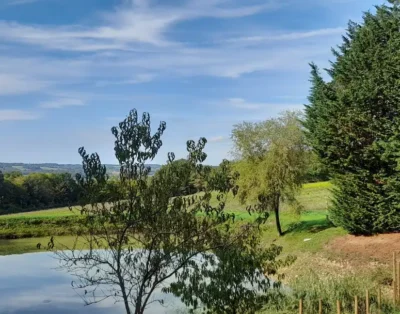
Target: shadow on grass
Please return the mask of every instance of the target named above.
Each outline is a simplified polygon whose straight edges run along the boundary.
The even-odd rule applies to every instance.
[[[323,218],[323,219],[312,220],[308,221],[303,221],[290,224],[285,232],[285,234],[294,233],[306,232],[313,233],[317,233],[334,227],[334,226],[331,221],[330,222],[327,218]]]

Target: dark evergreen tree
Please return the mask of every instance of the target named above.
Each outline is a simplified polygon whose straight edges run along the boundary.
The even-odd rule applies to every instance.
[[[354,234],[370,234],[400,230],[400,169],[399,165],[400,141],[400,9],[396,1],[390,1],[394,4],[378,6],[375,14],[368,12],[363,15],[363,24],[349,23],[347,35],[343,37],[343,44],[332,52],[336,59],[327,71],[331,78],[331,82],[325,82],[321,76],[316,65],[312,64],[312,87],[309,99],[310,105],[306,106],[306,118],[304,124],[308,130],[307,135],[311,144],[323,163],[327,166],[335,181],[334,200],[331,209],[331,217],[334,222]]]

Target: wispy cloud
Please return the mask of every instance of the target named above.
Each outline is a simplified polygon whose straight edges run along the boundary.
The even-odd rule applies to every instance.
[[[208,139],[208,142],[213,143],[224,142],[222,141],[228,140],[228,137],[220,136],[214,136],[216,137],[212,137]]]
[[[40,1],[42,0],[8,0],[7,3],[7,5],[11,5],[12,6],[17,5],[21,5],[28,4]]]
[[[153,74],[148,73],[146,74],[139,74],[134,77],[135,78],[121,80],[107,81],[100,81],[95,84],[100,87],[104,86],[115,85],[131,85],[145,83],[152,81],[156,76],[157,75]]]
[[[59,98],[61,99],[56,99],[46,102],[41,103],[39,106],[39,107],[47,109],[58,109],[66,107],[75,106],[83,106],[85,105],[84,101],[80,99],[68,98]]]
[[[0,94],[39,90],[50,86],[87,81],[98,82],[96,86],[123,84],[135,84],[149,82],[158,77],[185,76],[190,77],[203,75],[232,78],[237,78],[245,74],[260,71],[277,70],[286,71],[307,70],[310,61],[320,58],[328,53],[331,45],[318,39],[312,42],[302,43],[293,47],[284,44],[271,47],[262,43],[256,46],[219,46],[193,48],[189,47],[157,47],[151,53],[141,52],[129,52],[115,51],[105,54],[100,53],[84,56],[71,56],[67,58],[47,57],[17,57],[0,55],[0,74],[0,83],[4,78],[5,84],[0,84]],[[132,77],[132,73],[152,73],[150,74],[140,74]]]
[[[259,103],[255,103],[247,102],[245,99],[241,98],[231,98],[229,99],[228,100],[229,106],[236,108],[242,109],[253,110],[262,108],[265,104]]]
[[[260,42],[283,41],[288,41],[299,40],[309,38],[325,36],[342,34],[345,32],[345,28],[341,27],[335,28],[326,28],[320,29],[301,32],[292,32],[288,33],[276,31],[269,34],[259,35],[246,36],[242,37],[237,37],[226,39],[227,42],[231,42],[254,43]]]
[[[340,29],[318,29],[295,33],[279,31],[233,37],[215,43],[207,32],[203,34],[210,40],[208,45],[202,46],[176,40],[171,35],[181,22],[203,18],[229,19],[249,16],[269,10],[275,10],[280,4],[276,1],[251,1],[252,4],[231,0],[186,0],[180,6],[169,3],[143,0],[126,0],[123,5],[100,15],[101,19],[93,25],[83,24],[54,26],[32,25],[6,21],[0,21],[0,40],[12,50],[27,45],[35,49],[36,54],[26,55],[19,53],[17,57],[5,52],[0,52],[0,94],[16,94],[41,90],[62,89],[66,85],[86,83],[89,88],[95,88],[117,85],[129,85],[149,82],[159,78],[179,76],[187,77],[202,76],[212,76],[235,79],[247,74],[262,71],[303,71],[308,69],[307,65],[309,61],[321,59],[329,53],[329,48],[337,42],[331,39]],[[253,104],[236,102],[236,107],[256,107],[260,104]],[[53,50],[61,50],[69,52],[61,57]],[[295,40],[299,38],[310,38],[306,43]],[[222,30],[217,37],[226,37]],[[271,39],[278,42],[271,45]]]
[[[234,5],[232,1],[228,0],[200,1],[193,0],[179,6],[161,6],[151,7],[148,1],[132,1],[118,8],[111,13],[103,13],[103,24],[91,27],[65,25],[56,27],[34,26],[23,25],[18,23],[2,22],[0,26],[0,37],[8,41],[41,46],[50,49],[85,51],[120,50],[130,50],[137,48],[137,44],[148,44],[158,46],[163,46],[173,44],[163,36],[169,28],[177,23],[202,17],[223,18],[235,18],[253,15],[267,9],[272,8],[271,3],[256,5]],[[20,1],[36,1],[34,0],[13,0],[16,4]]]
[[[4,74],[0,74],[0,95],[8,95],[21,94],[38,91],[47,86],[48,85],[45,81],[37,80],[32,80],[28,77],[14,73]]]
[[[216,165],[229,148],[229,133],[233,124],[243,121],[260,121],[277,115],[280,111],[301,108],[307,97],[309,68],[307,62],[314,61],[322,67],[329,66],[330,48],[341,41],[341,27],[351,15],[360,16],[361,7],[368,9],[370,1],[353,0],[355,5],[339,11],[332,3],[343,0],[183,0],[172,1],[152,0],[122,0],[106,1],[100,6],[91,1],[72,0],[68,2],[70,9],[61,20],[57,16],[57,6],[48,6],[48,11],[20,14],[22,10],[39,9],[39,4],[60,0],[40,0],[30,6],[26,0],[0,0],[0,8],[4,14],[0,18],[0,109],[25,109],[2,111],[0,121],[45,118],[48,113],[54,123],[39,123],[36,129],[18,132],[8,128],[8,123],[0,123],[4,129],[0,135],[3,146],[15,150],[6,156],[10,160],[24,156],[25,161],[48,161],[71,162],[75,157],[76,146],[84,145],[91,151],[97,151],[109,161],[113,160],[112,139],[105,141],[104,136],[112,137],[107,126],[122,120],[131,107],[151,113],[153,121],[166,120],[169,128],[165,135],[164,147],[186,156],[183,143],[189,138],[207,137],[211,143],[207,152]],[[87,128],[74,130],[52,129],[53,124],[76,115],[80,125],[93,126],[93,130],[89,136]],[[90,112],[81,105],[96,103],[96,119],[87,119],[84,113]],[[24,141],[29,146],[26,154],[21,154],[20,141]],[[24,1],[27,6],[7,7],[8,2],[22,5]],[[322,20],[327,13],[334,15],[332,19]],[[165,162],[164,150],[157,161]],[[309,16],[316,17],[310,24]],[[48,152],[44,158],[42,151]]]
[[[38,119],[40,116],[37,114],[29,111],[21,110],[11,110],[4,109],[6,110],[0,110],[0,121],[14,121],[33,120]]]
[[[252,111],[263,110],[279,109],[282,110],[298,110],[303,108],[303,105],[296,103],[298,104],[282,103],[262,103],[247,101],[246,99],[240,98],[229,98],[226,103],[226,105],[232,108],[234,108]]]

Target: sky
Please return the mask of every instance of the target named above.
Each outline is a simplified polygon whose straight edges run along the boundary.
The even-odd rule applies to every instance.
[[[208,138],[206,163],[216,165],[224,158],[229,158],[232,147],[230,136],[233,125],[246,121],[259,121],[274,117],[284,110],[301,110],[306,103],[310,87],[309,78],[309,63],[314,62],[322,68],[327,67],[332,59],[331,48],[341,43],[341,37],[345,32],[348,20],[361,21],[363,12],[373,10],[374,4],[382,4],[382,0],[0,0],[0,162],[48,163],[81,163],[77,148],[84,146],[88,152],[98,152],[103,163],[116,163],[113,148],[114,139],[109,129],[124,119],[131,109],[136,108],[140,114],[149,111],[155,130],[160,120],[168,123],[163,138],[163,147],[152,163],[165,163],[169,151],[175,152],[178,158],[186,156],[186,140],[204,137]]]

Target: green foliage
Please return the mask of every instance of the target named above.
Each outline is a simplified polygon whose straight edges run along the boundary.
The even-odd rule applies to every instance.
[[[309,142],[323,163],[334,177],[336,186],[335,199],[331,211],[332,220],[352,233],[359,234],[371,234],[381,232],[399,231],[400,225],[400,192],[399,160],[400,122],[399,118],[400,106],[400,52],[400,7],[382,5],[377,8],[376,14],[364,13],[363,24],[349,23],[347,36],[343,38],[343,44],[333,51],[336,58],[328,72],[333,79],[329,83],[324,82],[316,66],[312,64],[311,78],[312,86],[306,113],[305,125]]]
[[[5,183],[4,176],[2,172],[0,170],[0,201],[3,200],[3,199],[5,195],[5,189],[4,191]]]
[[[219,166],[212,169],[207,179],[208,183],[208,187],[210,190],[221,191],[228,193],[232,190],[233,195],[236,196],[238,189],[237,181],[239,177],[239,173],[233,169],[232,164],[227,160],[223,160]]]
[[[38,173],[32,173],[23,177],[18,171],[0,176],[0,214],[6,214],[39,210],[54,207],[70,206],[78,204],[83,198],[82,189],[74,178],[68,173],[58,173],[54,174]],[[104,185],[97,195],[98,202],[106,202],[112,200],[115,196],[119,188],[118,180],[112,176]]]
[[[65,269],[80,279],[74,286],[88,304],[95,303],[104,298],[113,297],[118,301],[123,302],[127,313],[142,314],[150,302],[154,290],[175,277],[178,282],[182,278],[190,280],[191,276],[186,276],[200,257],[215,265],[224,261],[226,254],[230,254],[231,272],[227,267],[224,272],[233,276],[234,267],[252,256],[253,250],[243,256],[238,253],[245,247],[252,247],[252,241],[256,241],[260,224],[268,217],[257,205],[249,208],[255,217],[241,223],[239,227],[235,223],[236,215],[225,209],[229,193],[235,185],[233,176],[222,173],[230,168],[225,160],[217,172],[210,174],[210,168],[202,166],[207,156],[204,151],[207,140],[202,138],[197,142],[187,141],[188,158],[185,163],[174,162],[175,157],[173,153],[168,153],[168,165],[155,176],[149,178],[150,168],[145,164],[154,158],[162,145],[161,137],[166,127],[165,123],[161,122],[156,132],[152,135],[150,117],[146,112],[140,120],[136,110],[132,110],[126,119],[111,130],[115,138],[115,154],[120,166],[120,179],[114,183],[116,188],[106,190],[109,179],[106,169],[97,154],[88,154],[83,147],[79,151],[83,161],[84,175],[77,175],[77,181],[82,190],[81,226],[83,231],[78,231],[79,235],[90,248],[89,251],[76,250],[73,246],[68,253],[57,251],[57,255]],[[202,193],[187,197],[175,196],[181,182],[188,182],[193,172],[205,179],[211,178]],[[259,270],[256,263],[248,263],[247,273],[255,275]],[[217,204],[211,204],[212,188],[217,190]],[[98,202],[105,190],[109,193],[106,202]],[[230,299],[220,301],[228,304]],[[268,261],[273,262],[273,254]],[[108,287],[102,290],[103,285]]]
[[[2,214],[60,206],[64,206],[77,203],[79,195],[79,190],[76,182],[70,174],[50,174],[34,173],[24,176],[18,172],[13,172],[0,175],[0,214]]]
[[[220,249],[214,250],[214,255],[203,255],[202,263],[193,263],[191,268],[179,274],[179,281],[171,285],[166,291],[181,297],[182,301],[191,309],[191,313],[197,313],[199,309],[204,313],[226,314],[247,313],[255,313],[263,308],[270,300],[268,292],[271,287],[280,287],[280,281],[272,283],[267,276],[275,275],[277,279],[283,277],[278,273],[279,268],[292,264],[295,259],[290,256],[282,260],[277,260],[283,248],[273,245],[266,250],[260,244],[259,237],[252,237],[238,243],[231,250]],[[218,261],[215,265],[215,256]]]
[[[7,179],[12,180],[23,176],[21,172],[19,171],[13,171],[5,173],[4,177]]]
[[[241,174],[238,181],[240,201],[244,202],[248,199],[253,200],[259,200],[268,209],[274,211],[279,235],[283,234],[279,220],[279,208],[282,201],[295,203],[295,197],[303,181],[307,165],[306,161],[307,153],[303,133],[299,119],[300,115],[296,112],[286,112],[278,118],[258,123],[252,123],[246,122],[235,126],[232,132],[232,138],[235,146],[235,150],[238,160],[234,168]]]
[[[315,152],[310,150],[305,153],[307,154],[306,161],[306,165],[307,165],[304,176],[304,182],[316,182],[329,181],[330,179],[330,174],[327,167],[320,161],[316,153]]]
[[[175,160],[163,166],[155,173],[155,177],[157,178],[165,175],[165,172],[169,172],[173,177],[172,187],[174,196],[182,196],[191,195],[204,190],[205,181],[192,166],[189,160],[183,159]]]

